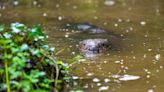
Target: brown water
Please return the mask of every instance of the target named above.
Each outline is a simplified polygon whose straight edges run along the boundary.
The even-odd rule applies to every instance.
[[[72,89],[82,89],[86,92],[100,92],[98,91],[107,92],[164,92],[164,73],[163,68],[164,62],[164,25],[164,0],[35,0],[39,2],[35,2],[34,0],[21,0],[18,4],[12,0],[2,0],[0,3],[0,22],[7,24],[11,22],[21,22],[29,25],[36,24],[42,24],[44,28],[45,32],[49,37],[48,41],[51,45],[56,47],[58,51],[59,50],[64,50],[57,55],[61,58],[67,63],[71,63],[72,58],[79,54],[78,50],[76,46],[80,40],[85,38],[89,38],[90,36],[83,34],[80,35],[75,33],[72,33],[71,30],[63,29],[63,25],[67,23],[83,23],[89,22],[94,24],[102,28],[107,29],[107,31],[113,32],[122,36],[122,40],[115,43],[115,48],[111,49],[108,55],[104,55],[98,56],[93,60],[82,59],[80,63],[73,64],[71,72],[75,79],[77,78],[79,83],[75,86],[72,87]],[[120,76],[124,76],[125,75],[131,75],[131,77],[137,79],[130,79],[130,77],[123,77],[128,79],[121,80]]]

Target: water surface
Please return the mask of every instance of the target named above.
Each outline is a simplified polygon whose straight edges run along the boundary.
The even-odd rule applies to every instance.
[[[72,87],[71,89],[82,89],[86,92],[100,92],[98,91],[107,92],[164,92],[164,78],[163,65],[164,57],[163,59],[164,51],[164,26],[163,28],[164,20],[164,0],[45,0],[33,0],[29,1],[27,0],[16,2],[12,0],[2,0],[0,3],[0,22],[8,24],[12,22],[21,22],[29,25],[30,26],[34,24],[39,24],[43,25],[44,32],[49,36],[48,41],[51,45],[56,47],[56,49],[61,51],[58,55],[61,59],[70,64],[72,58],[79,54],[77,45],[79,41],[90,38],[90,36],[83,34],[75,33],[68,29],[64,29],[63,26],[68,23],[91,23],[103,28],[108,32],[112,32],[118,34],[122,37],[121,41],[115,42],[115,47],[110,50],[108,54],[97,56],[97,58],[93,60],[82,59],[80,63],[72,64],[72,71],[70,71],[74,77],[79,82],[78,85]],[[125,80],[121,80],[120,77],[125,75],[130,75],[133,77],[139,77],[139,79]]]

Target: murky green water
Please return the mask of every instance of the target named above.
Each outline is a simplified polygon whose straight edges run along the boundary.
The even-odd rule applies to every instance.
[[[79,82],[79,86],[74,86],[73,89],[82,89],[86,92],[100,92],[98,91],[107,92],[164,92],[164,73],[163,68],[164,62],[164,25],[164,0],[45,0],[35,0],[39,2],[25,0],[22,0],[18,3],[11,0],[2,0],[0,3],[0,22],[7,24],[11,22],[22,22],[29,25],[36,24],[42,24],[44,28],[45,32],[49,37],[48,42],[53,46],[57,47],[58,50],[63,50],[57,55],[61,58],[66,62],[70,63],[72,58],[79,54],[78,50],[76,46],[80,40],[86,39],[90,37],[90,36],[83,34],[72,33],[71,30],[63,29],[63,25],[67,23],[84,23],[89,22],[107,30],[107,31],[122,35],[121,41],[115,42],[115,48],[112,48],[108,55],[102,55],[91,61],[83,59],[82,62],[72,65],[72,73],[75,79],[78,78]],[[131,75],[132,78],[139,77],[136,79],[123,79],[119,77],[125,75]]]

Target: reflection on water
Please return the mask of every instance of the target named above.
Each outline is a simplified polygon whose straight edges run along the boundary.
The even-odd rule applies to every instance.
[[[8,23],[17,21],[25,23],[30,25],[35,24],[42,24],[46,32],[49,36],[48,40],[51,45],[57,47],[58,50],[63,50],[57,55],[70,64],[70,59],[74,57],[79,54],[78,49],[78,42],[87,38],[92,37],[87,35],[74,32],[74,30],[67,29],[63,29],[63,25],[67,23],[91,23],[105,29],[109,32],[113,32],[120,35],[123,39],[121,41],[115,42],[116,48],[112,48],[106,56],[106,54],[98,56],[93,60],[82,59],[79,63],[72,65],[72,70],[73,78],[79,82],[80,88],[78,85],[73,87],[75,89],[82,89],[86,92],[96,92],[100,91],[107,92],[111,91],[116,92],[162,92],[164,89],[163,77],[164,77],[163,67],[164,44],[164,26],[163,28],[164,20],[164,0],[45,0],[47,1],[41,0],[19,0],[15,1],[11,0],[2,0],[0,3],[0,22],[8,24]]]

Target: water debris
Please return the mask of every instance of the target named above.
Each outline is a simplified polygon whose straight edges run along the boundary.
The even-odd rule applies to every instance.
[[[94,16],[94,19],[97,20],[99,18],[96,16]]]
[[[118,24],[114,24],[115,27],[118,27]]]
[[[115,3],[115,1],[113,0],[105,0],[104,4],[108,6],[113,6]]]
[[[71,52],[72,55],[75,55],[75,52]]]
[[[94,77],[93,82],[100,82],[100,79],[96,78],[95,79]]]
[[[121,63],[121,61],[113,61],[116,63]]]
[[[120,81],[124,81],[135,80],[140,79],[140,76],[128,75],[124,75],[119,78]]]
[[[88,73],[87,76],[93,76],[94,73]]]
[[[106,83],[110,82],[111,80],[107,78],[105,78],[104,81]]]
[[[46,17],[47,17],[47,13],[43,13],[43,16]]]
[[[33,5],[37,5],[39,3],[37,1],[33,1]]]
[[[59,8],[60,6],[60,4],[56,4],[56,8]]]
[[[135,29],[132,27],[128,28],[132,31]]]
[[[88,84],[86,84],[82,87],[84,88],[88,88],[89,87]]]
[[[159,61],[161,56],[160,54],[156,54],[155,57],[156,60]]]
[[[104,91],[109,89],[109,86],[101,86],[99,89],[99,91]]]
[[[122,19],[118,19],[118,22],[122,22],[123,20]]]
[[[101,83],[97,83],[97,86],[101,86],[102,84]]]
[[[112,75],[113,78],[120,78],[122,76],[118,75]]]
[[[85,62],[87,60],[85,59],[80,59],[77,61],[81,62]]]
[[[148,89],[148,91],[146,92],[154,92],[154,90],[152,89]]]
[[[70,36],[67,34],[66,33],[65,38],[68,38]]]
[[[150,75],[147,75],[146,78],[150,78]]]
[[[152,51],[152,49],[148,49],[148,51]]]
[[[15,1],[14,0],[13,5],[17,6],[19,3],[19,1]]]
[[[77,80],[75,79],[79,79],[79,77],[77,76],[72,76],[72,79]]]
[[[60,21],[64,18],[62,16],[58,16],[58,20],[60,20]]]
[[[126,22],[130,22],[131,20],[130,19],[126,19]]]
[[[75,5],[71,8],[76,9],[77,9],[77,6]]]
[[[143,27],[144,25],[145,27],[146,23],[145,21],[141,21],[140,23]]]
[[[129,30],[128,29],[124,31],[126,31],[128,34]]]

